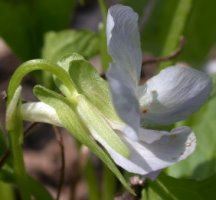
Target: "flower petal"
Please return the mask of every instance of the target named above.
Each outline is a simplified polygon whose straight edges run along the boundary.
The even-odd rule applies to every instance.
[[[138,91],[139,95],[139,100],[143,114],[142,119],[143,124],[168,124],[173,123],[177,121],[182,120],[189,116],[192,112],[196,111],[204,102],[207,98],[211,92],[212,86],[211,80],[208,75],[192,68],[183,66],[173,66],[162,70],[159,74],[148,80],[144,86],[139,87]],[[142,91],[145,90],[145,92]]]
[[[121,118],[123,120],[128,124],[136,131],[138,131],[140,124],[140,114],[139,105],[134,89],[130,86],[126,80],[127,80],[124,74],[118,73],[118,68],[113,68],[107,72],[107,78],[109,82],[110,89],[112,96],[113,103],[118,114]],[[112,64],[112,66],[114,65],[116,64]]]
[[[26,103],[21,105],[22,115],[23,119],[28,121],[35,122],[40,122],[52,124],[58,126],[62,126],[62,124],[54,108],[53,108],[47,104],[46,104],[42,102],[34,102],[32,103]]]
[[[130,150],[130,156],[128,159],[120,155],[109,146],[103,144],[103,145],[115,162],[120,166],[129,172],[144,175],[146,175],[150,173],[164,168],[176,163],[177,162],[184,159],[190,155],[194,151],[196,144],[196,139],[194,135],[189,128],[185,129],[180,129],[178,128],[171,131],[171,136],[162,136],[161,139],[154,142],[150,144],[140,141],[134,141],[125,137],[124,140],[128,146]]]
[[[205,67],[205,70],[207,74],[212,75],[210,74],[215,74],[216,72],[216,60],[213,60],[209,61]]]
[[[164,136],[169,136],[176,135],[178,133],[186,132],[190,133],[191,131],[191,129],[190,128],[186,126],[182,126],[172,130],[171,132],[167,131],[162,131],[147,129],[140,128],[139,135],[139,139],[144,142],[149,144],[155,142],[159,140]]]
[[[133,86],[137,85],[140,78],[142,56],[140,44],[140,38],[138,30],[138,15],[129,7],[121,5],[115,5],[110,8],[108,13],[107,22],[107,38],[109,54],[110,54],[115,65],[111,65],[110,68],[118,68],[118,73],[124,73],[124,76],[128,78],[124,81],[130,82]]]
[[[134,130],[133,128],[132,128],[127,124],[123,122],[122,123],[111,120],[107,118],[106,119],[107,121],[113,130],[115,130],[117,133],[122,134],[128,138],[134,140],[139,140],[138,135]]]

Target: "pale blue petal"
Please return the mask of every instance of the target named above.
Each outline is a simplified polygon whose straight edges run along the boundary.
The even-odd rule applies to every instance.
[[[146,143],[142,141],[134,141],[125,137],[122,138],[128,146],[130,150],[130,155],[128,159],[122,156],[115,151],[109,146],[105,144],[102,144],[116,163],[118,165],[127,171],[138,174],[145,175],[150,174],[148,173],[154,172],[167,167],[176,163],[177,162],[186,158],[193,152],[196,146],[196,139],[193,133],[189,132],[192,130],[188,129],[175,129],[170,132],[172,132],[170,136],[163,136],[158,140],[150,144]]]
[[[208,75],[204,73],[189,67],[179,66],[173,66],[167,68],[163,70],[157,75],[147,81],[145,85],[139,87],[139,100],[141,108],[142,113],[142,124],[168,124],[176,122],[182,120],[186,118],[199,108],[205,101],[209,95],[212,88],[212,84],[211,80]]]
[[[110,54],[115,65],[111,65],[110,68],[114,68],[114,67],[118,68],[119,73],[124,73],[124,76],[127,77],[126,81],[133,85],[137,85],[140,78],[141,66],[142,60],[142,56],[140,44],[140,38],[138,30],[138,15],[129,7],[121,5],[115,5],[110,8],[108,13],[107,22],[107,36],[108,50]]]
[[[126,77],[122,74],[118,72],[118,68],[113,67],[106,73],[109,84],[112,97],[113,103],[118,114],[124,122],[125,122],[130,126],[136,131],[138,131],[140,124],[140,117],[139,104],[134,90],[128,83],[126,80]],[[113,63],[112,66],[114,65]]]

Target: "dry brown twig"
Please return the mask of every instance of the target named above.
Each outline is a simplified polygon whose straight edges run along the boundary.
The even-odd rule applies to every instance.
[[[152,58],[145,60],[143,60],[142,65],[143,66],[148,64],[157,63],[168,61],[176,58],[182,51],[186,43],[186,41],[185,37],[181,36],[183,37],[180,38],[179,45],[176,50],[169,55],[168,56],[164,56],[160,57]]]
[[[65,169],[65,154],[64,143],[62,135],[58,129],[57,127],[53,126],[54,131],[56,138],[56,139],[58,143],[60,148],[61,158],[60,175],[58,188],[57,193],[56,200],[59,200],[61,193],[62,188],[64,183]]]

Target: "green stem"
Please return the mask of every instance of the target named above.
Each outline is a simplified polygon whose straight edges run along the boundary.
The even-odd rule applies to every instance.
[[[98,185],[97,178],[94,167],[91,160],[88,160],[85,167],[84,172],[85,179],[87,183],[88,190],[89,200],[100,200],[99,183]]]
[[[17,69],[11,78],[10,81],[8,88],[8,102],[10,102],[12,98],[15,91],[21,83],[22,79],[29,73],[36,70],[42,70],[47,71],[58,77],[57,78],[69,89],[67,90],[71,92],[69,93],[73,93],[76,92],[74,83],[72,81],[70,77],[65,70],[56,65],[43,60],[32,60],[27,62],[26,62],[17,68]],[[67,96],[70,96],[71,94],[67,94]]]
[[[107,10],[108,10],[107,7],[106,2],[103,0],[98,0],[98,1],[100,8],[101,13],[103,21],[103,24],[106,24]]]
[[[21,197],[22,200],[30,200],[30,193],[27,175],[25,169],[23,156],[22,147],[21,147],[23,135],[23,130],[21,114],[21,100],[20,102],[21,87],[18,87],[14,93],[13,98],[12,98],[10,103],[8,103],[6,113],[6,128],[8,132],[10,145],[11,154],[12,154],[13,167],[15,178],[16,183],[19,189]]]
[[[166,38],[164,48],[162,52],[162,56],[167,55],[168,55],[173,51],[175,50],[179,42],[180,37],[182,34],[190,12],[192,5],[193,0],[179,0],[173,19],[170,26],[169,31]],[[161,70],[168,66],[172,64],[172,61],[168,61],[170,62],[165,62],[160,64],[159,69]]]
[[[20,143],[16,140],[18,139],[16,136],[17,133],[13,131],[10,131],[9,134],[10,136],[11,148],[13,160],[13,167],[17,184],[20,190],[21,198],[23,200],[30,200],[30,192],[28,188],[28,180],[27,175],[25,169],[22,150]]]
[[[115,176],[109,169],[109,168],[104,165],[104,169],[103,184],[103,200],[109,200],[114,199],[116,188],[117,180]]]

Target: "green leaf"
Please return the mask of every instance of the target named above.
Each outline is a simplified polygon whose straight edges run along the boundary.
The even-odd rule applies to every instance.
[[[79,141],[83,144],[89,147],[91,151],[93,151],[109,168],[117,177],[127,190],[133,193],[132,189],[130,187],[116,166],[110,158],[98,144],[96,143],[79,118],[72,107],[72,106],[68,100],[62,96],[41,86],[38,86],[34,88],[34,92],[37,97],[42,101],[53,107],[56,111],[64,127]]]
[[[215,121],[216,117],[216,99],[214,94],[209,100],[202,108],[201,110],[194,114],[186,121],[180,124],[190,126],[196,135],[197,139],[197,147],[194,153],[190,157],[183,161],[169,168],[168,167],[168,172],[171,176],[178,177],[191,177],[195,179],[200,180],[208,177],[216,173],[216,133],[215,135],[216,125]]]
[[[215,175],[208,179],[203,181],[199,181],[183,179],[177,179],[164,175],[166,174],[161,174],[157,180],[153,182],[150,183],[148,188],[145,190],[143,190],[143,195],[142,200],[190,200],[194,199],[199,200],[213,200],[216,195],[216,175]]]
[[[200,67],[200,64],[204,63],[210,51],[214,46],[216,42],[216,27],[212,26],[212,22],[210,19],[216,19],[216,12],[213,10],[216,6],[216,0],[201,1],[203,0],[197,0],[193,2],[191,13],[190,11],[189,19],[185,27],[183,35],[186,37],[187,42],[185,46],[183,51],[177,60],[182,60],[188,62],[194,66]],[[165,39],[168,33],[169,27],[176,11],[176,7],[179,1],[162,0],[156,1],[154,10],[151,14],[148,22],[141,37],[142,41],[142,45],[145,51],[156,55],[160,55],[165,43]],[[205,15],[201,14],[206,10]],[[178,26],[176,23],[176,27],[178,30]]]
[[[98,35],[95,33],[90,31],[80,30],[81,31],[75,30],[65,30],[63,31],[57,32],[53,32],[53,31],[46,34],[45,39],[45,45],[43,48],[43,53],[42,51],[43,58],[56,62],[63,57],[67,55],[70,55],[75,52],[79,53],[84,56],[84,57],[89,58],[95,55],[99,52],[99,46]]]

